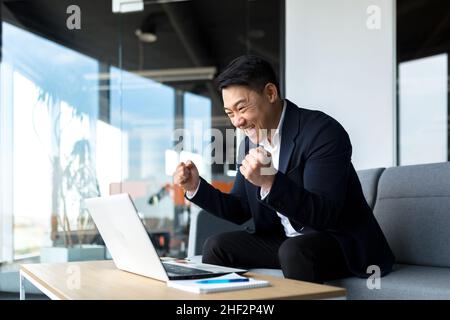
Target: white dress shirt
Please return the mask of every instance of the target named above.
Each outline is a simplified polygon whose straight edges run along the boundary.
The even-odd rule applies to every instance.
[[[260,142],[260,146],[261,146],[267,151],[271,153],[273,167],[278,171],[279,163],[280,150],[281,144],[282,126],[286,109],[286,101],[284,101],[283,108],[279,123],[270,143],[267,138]],[[302,235],[294,229],[290,223],[287,217],[278,212],[277,214],[281,220],[281,224],[283,225],[285,233],[287,237],[292,237]],[[260,195],[262,200],[271,192],[261,189]],[[270,134],[270,132],[267,133]]]
[[[283,122],[286,109],[286,100],[283,104],[283,109],[278,126],[271,140],[270,144],[266,137],[260,144],[266,151],[270,152],[272,159],[273,166],[277,171],[279,166],[279,161],[281,142],[281,137],[282,133],[281,130]],[[281,223],[283,226],[287,237],[292,237],[297,236],[303,234],[296,231],[292,226],[289,221],[287,217],[278,212],[277,214],[281,220]],[[194,192],[187,191],[186,195],[188,199],[192,199],[198,191],[200,183],[199,184]],[[263,200],[270,192],[261,189],[260,195]],[[270,134],[270,132],[267,133]]]

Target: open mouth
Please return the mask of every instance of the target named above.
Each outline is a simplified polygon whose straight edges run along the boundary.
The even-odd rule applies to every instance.
[[[244,133],[248,136],[255,136],[256,134],[256,130],[255,126],[251,126],[249,127],[245,129],[244,128]]]

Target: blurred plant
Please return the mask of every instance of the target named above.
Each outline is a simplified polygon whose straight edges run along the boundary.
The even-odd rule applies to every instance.
[[[92,165],[90,142],[84,138],[75,142],[73,149],[68,160],[68,163],[62,173],[62,181],[61,200],[64,206],[64,216],[67,217],[66,201],[68,200],[68,195],[70,192],[77,202],[79,209],[79,214],[77,220],[78,241],[80,245],[83,243],[84,232],[91,223],[90,216],[85,205],[85,199],[101,195],[96,176],[95,171]],[[70,227],[70,223],[66,226]]]
[[[83,244],[84,231],[92,224],[84,202],[86,198],[100,195],[99,188],[94,165],[92,149],[90,141],[83,137],[73,143],[72,149],[69,155],[63,153],[61,139],[65,129],[75,121],[82,122],[87,115],[89,115],[90,127],[93,127],[92,121],[96,121],[94,114],[87,106],[92,106],[94,102],[80,86],[79,78],[83,76],[79,73],[65,75],[61,74],[61,70],[52,69],[50,73],[55,76],[42,78],[37,84],[40,91],[37,105],[46,105],[50,119],[51,141],[51,148],[48,152],[52,168],[52,193],[51,238],[55,246],[58,239],[58,232],[61,227],[63,232],[64,244],[69,247],[73,246],[72,235],[73,228],[69,220],[69,209],[79,208],[76,229],[79,244]],[[62,107],[63,101],[71,106],[72,111],[69,122],[62,123]],[[55,81],[58,77],[67,81]],[[35,131],[39,137],[38,131],[35,126]]]

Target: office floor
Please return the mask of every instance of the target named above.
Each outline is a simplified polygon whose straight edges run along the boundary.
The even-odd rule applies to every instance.
[[[9,292],[0,292],[0,300],[19,300],[19,293]],[[42,294],[27,294],[26,297],[27,300],[50,300],[48,297]]]

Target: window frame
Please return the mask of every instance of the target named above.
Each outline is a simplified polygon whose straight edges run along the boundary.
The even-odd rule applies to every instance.
[[[0,63],[0,178],[0,262],[12,262],[14,255],[14,241],[13,226],[14,222],[13,209],[13,118],[12,101],[13,97],[13,68],[4,63]]]

